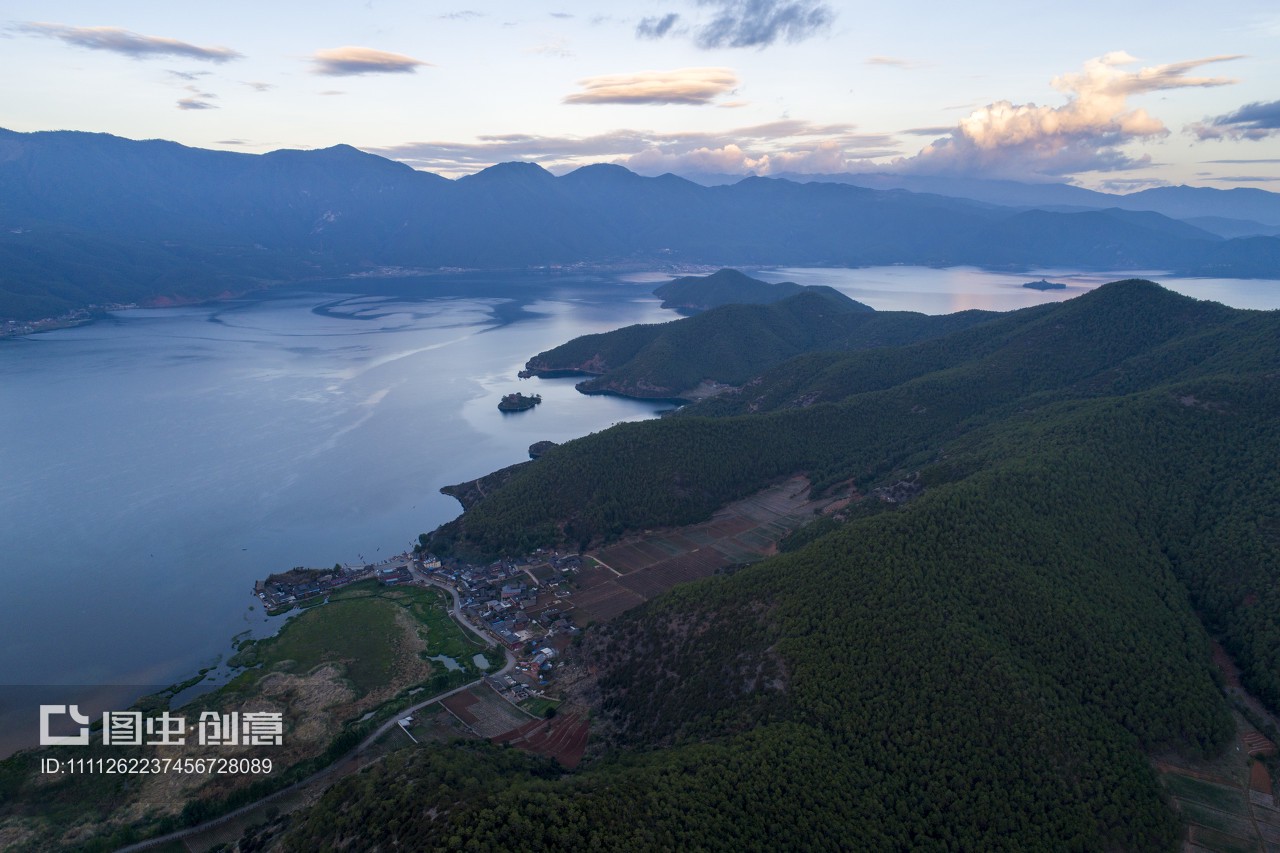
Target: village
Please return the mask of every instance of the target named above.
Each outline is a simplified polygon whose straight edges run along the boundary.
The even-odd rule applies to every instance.
[[[294,568],[256,583],[255,592],[269,614],[325,603],[333,591],[357,582],[376,580],[382,586],[406,585],[432,586],[447,592],[453,600],[450,612],[463,627],[508,651],[509,666],[485,677],[486,683],[511,704],[533,702],[542,712],[558,703],[552,696],[557,665],[574,638],[592,622],[606,622],[681,583],[727,571],[771,553],[780,539],[824,509],[836,509],[843,503],[809,499],[809,482],[802,477],[794,477],[718,510],[707,522],[664,531],[654,531],[583,554],[547,548],[482,564],[415,551],[364,565],[336,565],[331,569]],[[478,733],[485,727],[463,720]]]
[[[485,679],[489,686],[513,704],[543,696],[552,679],[556,661],[580,631],[568,615],[574,606],[569,600],[571,579],[582,569],[583,556],[540,551],[519,560],[500,560],[482,566],[458,560],[443,561],[429,554],[404,553],[375,564],[352,566],[337,565],[327,570],[297,567],[255,583],[254,591],[269,614],[279,614],[294,608],[324,604],[332,592],[354,583],[373,580],[384,586],[409,584],[442,588],[453,598],[452,614],[466,627],[506,649],[515,665]]]

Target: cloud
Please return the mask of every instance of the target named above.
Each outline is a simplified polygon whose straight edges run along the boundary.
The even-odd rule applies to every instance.
[[[1260,159],[1224,159],[1200,161],[1200,162],[1210,164],[1233,164],[1280,163],[1280,158],[1264,158]]]
[[[1113,178],[1101,182],[1098,187],[1106,192],[1125,193],[1134,192],[1139,190],[1170,185],[1168,181],[1162,179],[1138,178],[1129,179],[1119,178]]]
[[[223,140],[216,140],[213,144],[221,145],[236,146],[240,146],[248,144],[247,140],[241,139],[225,139]]]
[[[189,97],[183,98],[177,101],[177,107],[181,110],[201,110],[214,109],[219,108],[214,104],[210,102],[217,97],[214,93],[197,92]]]
[[[143,35],[115,27],[75,27],[61,24],[41,22],[26,22],[10,27],[15,31],[57,39],[74,46],[114,52],[136,59],[141,59],[162,56],[176,56],[217,63],[224,63],[231,60],[242,58],[242,54],[225,47],[202,47],[170,38]]]
[[[731,91],[740,83],[732,69],[720,67],[679,68],[671,71],[646,71],[629,74],[606,75],[588,78],[578,81],[583,91],[566,96],[562,102],[572,104],[707,104],[718,96]]]
[[[323,96],[339,96],[347,94],[345,91],[339,90],[334,90],[324,90],[317,93]]]
[[[401,54],[378,50],[365,47],[345,46],[337,48],[316,51],[311,58],[313,64],[312,73],[330,76],[351,76],[375,73],[414,73],[418,67],[432,65],[427,62]]]
[[[575,17],[572,13],[562,12],[549,12],[550,16],[559,19],[571,19]]]
[[[715,9],[713,20],[698,28],[696,42],[701,48],[741,47],[767,47],[782,37],[789,42],[799,42],[827,29],[836,16],[831,7],[816,0],[697,0],[698,5]]]
[[[572,58],[576,55],[568,48],[569,41],[562,37],[557,37],[546,41],[541,44],[525,49],[526,53],[535,54],[560,58]]]
[[[243,81],[244,85],[252,89],[257,92],[265,92],[275,88],[275,85],[269,83],[257,81]]]
[[[660,17],[647,17],[642,19],[636,27],[636,37],[644,39],[660,39],[669,33],[680,18],[679,13],[670,13]]]
[[[168,74],[179,79],[189,81],[195,81],[201,77],[209,75],[211,72],[205,71],[187,72],[175,70],[168,70]]]
[[[899,131],[904,134],[924,136],[938,136],[947,134],[953,131],[952,126],[928,126],[924,127],[910,128]]]
[[[796,120],[784,120],[718,132],[657,132],[646,130],[622,129],[585,137],[560,137],[518,134],[480,136],[475,142],[421,142],[367,150],[421,169],[453,175],[469,173],[498,162],[514,160],[536,161],[552,169],[566,169],[594,162],[614,162],[645,174],[668,172],[710,171],[736,174],[783,172],[840,172],[865,163],[870,158],[897,155],[896,141],[888,135],[859,133],[853,124],[820,124]]]
[[[941,138],[922,149],[917,155],[887,164],[891,170],[931,174],[973,174],[1020,179],[1042,179],[1089,171],[1118,171],[1151,164],[1148,156],[1132,157],[1121,149],[1129,143],[1168,136],[1169,131],[1159,120],[1140,108],[1130,109],[1127,100],[1131,96],[1176,88],[1221,86],[1236,82],[1230,78],[1194,76],[1189,73],[1204,65],[1240,58],[1236,56],[1216,56],[1129,71],[1123,68],[1138,61],[1124,52],[1113,52],[1086,62],[1082,71],[1056,77],[1051,84],[1066,95],[1066,104],[1055,107],[999,101],[976,110]]]
[[[924,63],[916,61],[891,57],[881,56],[871,56],[866,60],[866,64],[891,67],[906,70],[913,70],[919,68],[924,67]]]
[[[1234,183],[1263,183],[1280,181],[1280,176],[1221,176],[1210,179],[1217,182]]]
[[[1187,131],[1194,134],[1201,140],[1260,140],[1280,133],[1280,100],[1269,102],[1256,102],[1247,104],[1232,112],[1212,118],[1188,126]]]
[[[484,13],[473,10],[461,10],[448,13],[437,15],[437,18],[443,20],[467,20],[475,18],[483,17]]]

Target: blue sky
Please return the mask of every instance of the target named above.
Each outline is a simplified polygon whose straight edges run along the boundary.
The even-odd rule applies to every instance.
[[[667,0],[634,4],[349,2],[114,3],[7,0],[0,9],[0,125],[19,131],[75,129],[249,152],[347,143],[452,177],[504,160],[534,160],[558,172],[589,162],[617,162],[646,174],[674,171],[777,174],[785,172],[890,171],[1065,181],[1117,191],[1167,183],[1280,189],[1280,14],[1273,3],[1121,3],[1023,4],[988,2],[873,5],[802,0]]]

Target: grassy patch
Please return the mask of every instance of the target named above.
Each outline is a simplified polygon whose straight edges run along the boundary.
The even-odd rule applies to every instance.
[[[520,702],[518,706],[538,717],[545,717],[548,710],[555,708],[562,704],[562,700],[555,700],[542,697],[531,697]]]
[[[1245,818],[1225,813],[1199,803],[1185,800],[1181,800],[1182,812],[1185,819],[1190,823],[1227,834],[1244,837],[1252,836],[1252,831],[1249,821]]]
[[[1245,796],[1240,790],[1227,787],[1199,779],[1175,774],[1166,774],[1163,778],[1170,792],[1181,800],[1206,805],[1224,812],[1248,817],[1249,811]]]
[[[394,679],[397,654],[406,642],[403,626],[396,619],[399,610],[409,614],[417,626],[418,635],[425,643],[424,656],[446,655],[457,659],[466,671],[476,669],[470,659],[480,648],[448,614],[446,597],[439,590],[414,587],[382,587],[375,581],[364,581],[335,592],[325,606],[307,610],[282,628],[278,636],[260,641],[241,655],[237,663],[261,667],[232,681],[240,689],[257,680],[260,673],[282,667],[301,674],[325,662],[341,663],[359,696]]]
[[[275,637],[258,644],[259,659],[267,671],[291,661],[289,668],[298,673],[304,673],[325,662],[341,662],[358,695],[363,695],[380,685],[386,684],[393,676],[397,649],[403,642],[403,630],[396,622],[394,609],[376,598],[356,599],[332,602],[321,610],[311,610],[299,616]]]
[[[1192,833],[1191,840],[1200,847],[1219,853],[1255,853],[1259,849],[1255,843],[1231,835],[1197,826]]]

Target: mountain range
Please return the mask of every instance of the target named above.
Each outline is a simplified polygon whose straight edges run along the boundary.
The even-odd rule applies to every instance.
[[[886,173],[844,173],[812,174],[783,172],[772,177],[802,183],[818,182],[845,184],[881,190],[897,189],[971,200],[1007,207],[1070,211],[1093,209],[1114,209],[1154,212],[1187,222],[1224,237],[1249,236],[1274,236],[1280,233],[1280,194],[1253,188],[1218,189],[1206,187],[1174,186],[1154,187],[1126,194],[1107,193],[1063,183],[1032,183],[1001,179]],[[683,175],[689,179],[708,186],[732,184],[742,180],[742,176],[691,172]]]
[[[67,132],[18,133],[0,129],[0,318],[32,319],[95,304],[199,299],[319,276],[337,276],[386,268],[508,268],[565,265],[770,265],[855,266],[900,263],[942,266],[962,264],[1009,269],[1056,265],[1093,269],[1168,269],[1190,274],[1268,278],[1280,268],[1280,239],[1261,235],[1229,239],[1157,212],[1110,209],[1066,211],[1016,208],[940,195],[826,182],[749,177],[730,186],[706,187],[673,175],[644,178],[618,166],[591,165],[558,177],[531,163],[504,163],[453,181],[342,145],[315,151],[282,150],[260,155],[196,149],[165,141],[133,141],[102,134]]]

